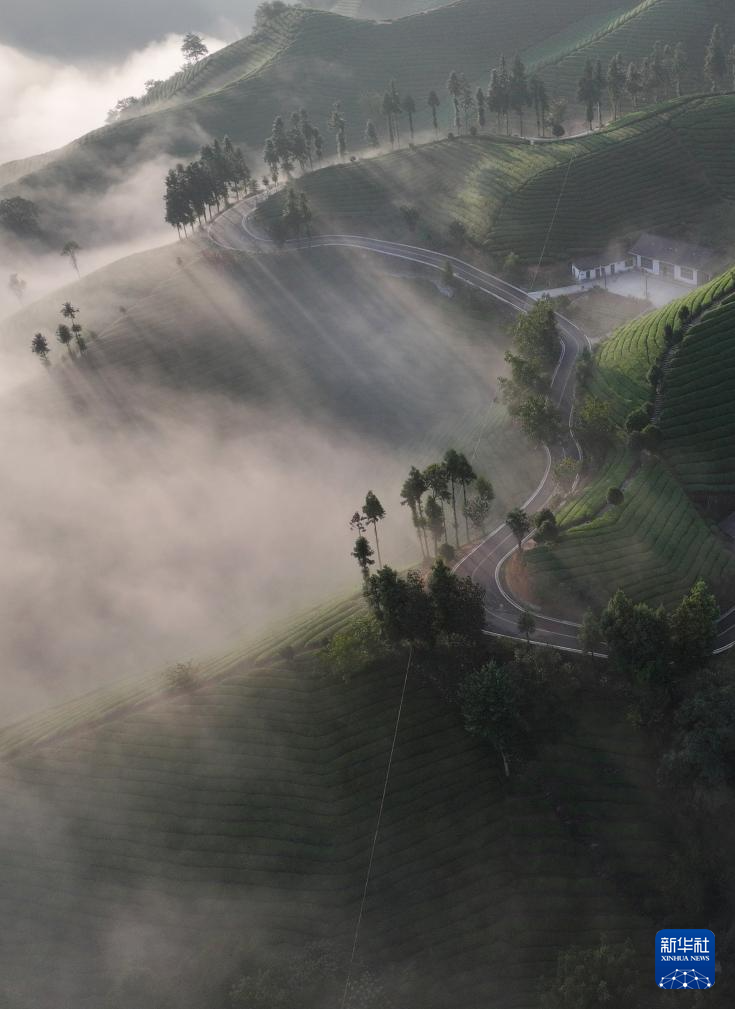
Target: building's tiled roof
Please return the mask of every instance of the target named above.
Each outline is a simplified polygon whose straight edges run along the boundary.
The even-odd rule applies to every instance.
[[[697,269],[704,268],[713,261],[713,251],[700,246],[663,237],[644,233],[630,250],[631,254],[654,260],[664,261],[675,265]]]
[[[626,247],[621,243],[617,243],[609,246],[603,251],[591,254],[587,254],[573,259],[573,264],[577,269],[585,271],[590,270],[624,261],[627,255]]]

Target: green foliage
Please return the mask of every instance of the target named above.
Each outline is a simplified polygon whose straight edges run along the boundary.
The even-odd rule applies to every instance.
[[[381,624],[372,616],[360,616],[352,619],[344,629],[337,632],[331,637],[329,643],[322,653],[322,659],[326,668],[330,673],[346,682],[363,671],[372,664],[380,661],[386,654],[385,640],[381,632]]]
[[[528,643],[530,640],[530,636],[536,631],[536,621],[532,613],[527,610],[523,610],[518,619],[518,630],[526,639]]]
[[[514,412],[524,433],[533,444],[552,444],[560,438],[562,430],[562,422],[560,412],[547,397],[542,395],[529,396]]]
[[[453,562],[456,556],[456,549],[451,543],[443,543],[440,547],[439,552],[439,556],[445,563],[450,564]]]
[[[391,568],[386,566],[365,580],[364,593],[372,614],[380,626],[384,639],[391,644],[399,644],[403,642],[432,641],[434,633],[432,601],[424,590],[423,580],[417,572],[411,572],[403,579]]]
[[[668,618],[663,606],[655,609],[644,603],[633,603],[622,590],[618,590],[611,598],[600,618],[600,628],[609,648],[611,662],[640,687],[666,686],[669,681],[669,670],[671,658],[671,642]]]
[[[165,670],[164,677],[165,689],[170,693],[185,693],[193,690],[199,685],[199,680],[198,676],[199,670],[192,660],[185,662],[179,662]]]
[[[467,732],[493,747],[502,759],[506,776],[510,776],[512,764],[519,752],[523,750],[529,730],[523,718],[523,698],[519,681],[513,676],[510,670],[492,661],[470,675],[464,683],[460,691],[463,718]]]
[[[415,232],[420,216],[420,212],[415,206],[403,204],[399,208],[400,213],[407,227],[411,233]]]
[[[40,236],[40,230],[38,208],[34,202],[17,196],[0,200],[0,227],[5,229],[20,237],[26,238]]]
[[[672,654],[677,668],[682,675],[689,675],[704,667],[712,653],[715,644],[717,632],[717,622],[720,612],[716,599],[704,581],[700,577],[671,615]]]
[[[617,507],[623,504],[625,497],[624,493],[620,487],[609,487],[607,494],[607,503]]]
[[[625,422],[625,429],[629,432],[635,431],[640,432],[650,423],[650,418],[648,410],[644,407],[639,407],[629,413]]]
[[[587,610],[584,615],[578,634],[580,645],[584,653],[592,655],[598,650],[602,640],[602,630],[599,615],[591,610]]]
[[[555,479],[560,488],[566,492],[570,491],[580,471],[580,462],[570,456],[566,456],[555,465],[553,470]]]
[[[609,404],[599,397],[592,395],[586,395],[577,414],[577,431],[585,445],[597,451],[605,448],[614,429],[614,425]]]
[[[524,510],[520,508],[515,508],[506,516],[506,521],[511,531],[518,542],[519,550],[523,550],[523,539],[527,536],[531,529],[531,522],[528,516]]]
[[[735,785],[735,690],[732,685],[715,681],[704,684],[678,708],[675,718],[675,730],[672,745],[662,759],[659,775],[661,783],[675,790],[705,800],[712,798],[712,790]]]
[[[640,978],[633,944],[628,940],[624,945],[613,945],[603,936],[598,946],[590,949],[572,948],[559,955],[555,977],[544,981],[541,993],[541,1009],[594,1009],[608,1005],[638,1009],[642,1007]]]
[[[477,584],[469,577],[462,578],[451,572],[441,559],[435,563],[428,580],[427,589],[433,613],[433,625],[435,634],[447,637],[457,636],[471,641],[480,639],[485,623],[485,612],[484,608],[485,588]]]

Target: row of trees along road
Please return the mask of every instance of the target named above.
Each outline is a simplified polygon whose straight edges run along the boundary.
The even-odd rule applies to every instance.
[[[199,159],[186,165],[179,164],[168,172],[165,182],[165,220],[181,233],[197,221],[201,224],[209,211],[210,220],[214,207],[218,211],[227,204],[231,193],[238,200],[241,192],[257,191],[258,187],[244,158],[242,150],[225,137],[221,143],[217,139],[210,145],[202,147]]]

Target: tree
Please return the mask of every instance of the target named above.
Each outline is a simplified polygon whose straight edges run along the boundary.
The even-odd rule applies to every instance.
[[[69,301],[66,301],[61,308],[61,313],[64,318],[70,319],[72,323],[75,321],[76,317],[79,313],[79,309],[74,307]]]
[[[455,288],[456,284],[456,280],[452,264],[449,260],[446,260],[442,272],[442,281],[445,287],[451,290]]]
[[[462,93],[462,82],[460,77],[456,71],[452,71],[447,81],[447,90],[452,100],[454,108],[454,123],[457,133],[461,133],[461,127],[460,104]]]
[[[735,90],[735,45],[733,45],[728,54],[727,60],[729,71],[731,89]]]
[[[401,205],[399,209],[406,225],[411,233],[414,233],[420,217],[420,214],[418,210],[415,206],[405,205]]]
[[[466,503],[463,510],[465,516],[482,535],[484,537],[486,534],[486,526],[491,508],[491,502],[484,499],[477,495]]]
[[[506,778],[510,777],[512,764],[522,747],[528,728],[522,717],[518,685],[509,671],[493,660],[469,675],[460,689],[461,708],[466,731],[491,746],[501,758]]]
[[[367,578],[364,587],[364,593],[373,615],[378,622],[385,639],[395,644],[405,641],[413,642],[420,641],[432,642],[434,633],[431,601],[425,590],[421,576],[415,572],[409,572],[404,580],[394,570],[387,566]]]
[[[682,703],[674,717],[675,731],[672,747],[663,757],[659,771],[659,779],[662,784],[678,791],[685,789],[695,802],[711,799],[713,789],[731,788],[735,780],[735,691],[728,682],[709,682]]]
[[[185,35],[180,46],[182,54],[185,58],[185,64],[188,65],[194,64],[207,55],[209,51],[201,36],[190,32]]]
[[[414,117],[417,111],[415,102],[412,96],[410,94],[405,96],[402,102],[402,107],[408,118],[411,141],[414,139]]]
[[[69,259],[78,276],[80,276],[77,254],[81,249],[80,245],[75,240],[70,240],[65,243],[61,251],[60,255]]]
[[[438,121],[437,110],[440,106],[441,102],[435,90],[431,90],[429,94],[427,102],[432,114],[432,122],[436,137],[438,137]]]
[[[585,106],[585,116],[590,133],[593,127],[594,112],[598,94],[595,75],[595,69],[592,60],[587,59],[584,70],[578,84],[577,95],[578,100]]]
[[[710,86],[710,90],[714,93],[723,90],[728,76],[728,69],[723,30],[719,24],[714,26],[706,51],[704,66],[704,75]]]
[[[621,53],[618,53],[610,60],[607,71],[606,83],[614,122],[619,117],[621,104],[625,89],[626,76]]]
[[[552,443],[559,439],[562,426],[561,417],[557,408],[543,395],[529,396],[518,408],[516,414],[524,434],[535,444]]]
[[[32,201],[19,197],[12,197],[0,200],[0,226],[13,232],[20,237],[34,237],[40,235],[41,231],[38,218],[38,209]]]
[[[580,468],[580,462],[569,456],[565,456],[562,460],[555,465],[553,471],[557,484],[562,491],[569,492],[572,488],[579,474]]]
[[[328,125],[335,133],[337,152],[340,159],[343,160],[347,153],[346,136],[346,121],[342,115],[340,102],[336,102],[331,112]]]
[[[641,72],[637,65],[632,61],[627,68],[626,77],[625,89],[632,103],[634,109],[637,109],[640,97],[643,90],[643,84]]]
[[[463,246],[467,238],[467,229],[465,224],[461,220],[455,219],[450,222],[448,229],[448,235],[451,242],[459,246]]]
[[[444,516],[442,507],[434,496],[430,496],[427,501],[425,510],[427,527],[433,538],[434,544],[434,554],[438,556],[439,547],[439,543],[444,531]]]
[[[607,492],[607,501],[611,506],[618,507],[624,503],[624,492],[618,487],[610,487]]]
[[[577,429],[585,444],[592,449],[598,449],[607,445],[609,439],[614,429],[614,423],[611,415],[609,403],[597,397],[587,395],[584,400],[577,416]]]
[[[466,530],[467,540],[470,540],[469,527],[466,514],[467,504],[467,487],[477,480],[477,476],[471,464],[464,454],[460,453],[455,465],[456,480],[462,489],[463,501],[463,511],[466,521]]]
[[[363,507],[363,511],[367,524],[373,526],[377,552],[379,567],[382,567],[379,539],[377,526],[379,522],[385,518],[386,513],[377,496],[372,491],[368,491],[365,502]]]
[[[553,979],[545,979],[541,994],[540,1009],[591,1009],[604,1006],[639,1009],[643,1004],[640,994],[640,983],[634,947],[630,940],[621,946],[612,946],[603,936],[598,946],[591,949],[572,948],[559,954],[556,975]]]
[[[509,76],[509,101],[511,109],[516,112],[519,118],[520,135],[524,136],[524,121],[523,117],[524,109],[531,104],[526,70],[520,55],[516,53]]]
[[[462,470],[462,462],[459,454],[455,449],[451,449],[446,452],[443,461],[443,466],[447,476],[449,483],[453,516],[453,524],[455,532],[455,538],[456,546],[459,547],[459,530],[457,514],[456,490],[459,483],[460,477]]]
[[[529,85],[529,93],[532,106],[534,110],[536,121],[537,135],[544,137],[546,119],[549,109],[549,100],[546,87],[542,79],[536,73],[530,78]]]
[[[509,116],[510,106],[510,81],[505,56],[501,55],[498,67],[492,70],[488,95],[488,109],[496,114],[498,133],[501,129],[501,122],[505,119],[506,134],[510,132]]]
[[[515,537],[518,543],[518,548],[521,553],[523,550],[523,541],[531,529],[531,522],[526,512],[518,506],[507,514],[506,521],[512,533]]]
[[[564,121],[567,115],[567,103],[565,99],[561,98],[556,98],[550,103],[549,121],[552,131],[553,136],[557,138],[563,137],[566,131],[564,125]]]
[[[42,333],[36,333],[31,342],[31,349],[33,353],[37,355],[46,363],[50,349],[47,339]]]
[[[669,625],[667,615],[662,606],[655,610],[643,603],[633,603],[620,588],[610,599],[600,618],[600,629],[609,647],[611,661],[619,670],[640,686],[648,687],[666,685],[671,649]]]
[[[423,557],[428,555],[428,545],[425,538],[425,524],[421,499],[427,488],[423,475],[418,469],[412,467],[406,480],[401,489],[401,504],[409,507],[414,527],[416,529]]]
[[[449,488],[448,478],[445,467],[441,464],[430,464],[424,472],[424,478],[434,500],[439,503],[441,510],[445,537],[446,535],[446,523],[444,519],[444,511],[443,504],[448,503],[451,499]]]
[[[699,578],[671,616],[672,651],[677,667],[681,674],[689,675],[704,668],[714,649],[717,635],[717,623],[720,613],[716,598],[709,590],[704,580]]]
[[[264,29],[273,20],[289,9],[289,5],[281,0],[267,0],[267,2],[263,2],[256,8],[254,20],[255,29],[259,31]]]
[[[434,564],[427,583],[427,589],[432,609],[433,626],[436,635],[442,635],[448,638],[459,637],[471,641],[477,641],[481,638],[485,621],[485,611],[484,607],[485,589],[468,578],[460,578],[449,569],[442,559],[438,559]]]
[[[57,341],[66,347],[70,355],[73,356],[72,348],[71,346],[73,339],[73,335],[71,329],[65,324],[60,324],[57,328]]]
[[[520,615],[518,621],[518,630],[526,639],[527,645],[530,645],[530,636],[536,631],[536,621],[532,614],[527,610],[523,610]]]
[[[482,88],[478,88],[475,95],[475,102],[477,109],[478,126],[480,130],[484,129],[486,125],[486,109],[487,101],[484,92]]]
[[[368,145],[374,148],[378,148],[380,146],[380,142],[377,130],[372,120],[368,120],[366,124],[365,134],[365,138]]]
[[[373,551],[366,537],[360,536],[356,541],[351,556],[355,558],[361,570],[363,577],[366,581],[369,576],[369,568],[374,564],[373,557]]]
[[[676,88],[676,96],[681,97],[683,90],[683,85],[687,78],[689,71],[689,63],[686,48],[684,42],[678,42],[674,49],[671,74]]]
[[[597,648],[602,636],[599,616],[593,610],[587,610],[583,618],[578,634],[580,646],[583,652],[590,655],[594,659]]]
[[[603,124],[602,117],[602,99],[604,94],[606,82],[605,76],[603,69],[602,62],[598,59],[595,63],[593,79],[594,85],[594,91],[595,103],[597,107],[598,119],[598,126],[601,128]]]
[[[10,291],[18,298],[19,302],[23,303],[24,294],[27,287],[27,282],[17,273],[12,273],[9,277],[8,286]]]

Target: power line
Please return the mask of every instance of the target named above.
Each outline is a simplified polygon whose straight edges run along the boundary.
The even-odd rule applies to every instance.
[[[362,898],[355,930],[353,943],[341,1005],[341,1009],[345,1009],[349,992],[351,977],[359,939],[359,934],[364,911],[381,824],[392,765],[410,670],[413,658],[413,646],[410,646],[409,655],[395,726],[386,772],[378,814],[375,832],[373,838]]]
[[[569,160],[564,178],[557,200],[553,215],[546,236],[536,269],[531,287],[531,290],[535,290],[538,274],[548,245],[549,239],[557,217],[563,195],[565,191],[572,164],[576,157],[576,153]]]

